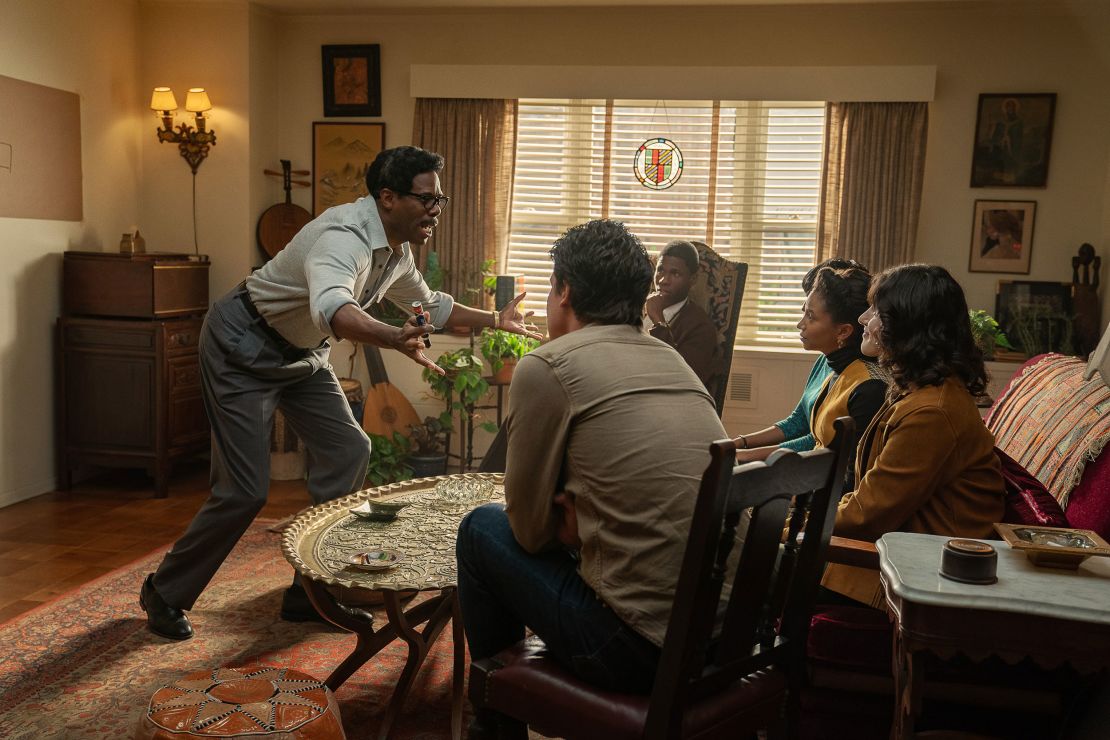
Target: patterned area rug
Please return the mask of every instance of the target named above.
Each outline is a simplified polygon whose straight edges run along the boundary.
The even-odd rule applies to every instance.
[[[289,584],[292,570],[280,553],[280,535],[266,530],[272,522],[258,521],[250,528],[189,615],[198,634],[182,643],[157,638],[146,629],[145,616],[138,603],[138,593],[145,575],[156,567],[164,552],[158,551],[0,626],[0,737],[22,740],[128,738],[153,693],[163,685],[194,670],[223,666],[237,667],[259,664],[294,667],[321,680],[353,649],[354,636],[320,623],[289,624],[278,617],[283,589]],[[435,739],[450,737],[451,635],[448,627],[434,646],[392,730],[391,738]],[[373,738],[406,657],[406,645],[396,641],[372,659],[339,689],[337,696],[348,739]],[[376,610],[375,617],[385,623],[385,613]]]

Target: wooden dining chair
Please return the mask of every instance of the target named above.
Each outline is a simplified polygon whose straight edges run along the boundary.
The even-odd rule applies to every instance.
[[[603,691],[580,680],[546,654],[540,641],[534,637],[471,666],[469,693],[474,707],[498,713],[502,737],[525,738],[527,726],[545,735],[576,739],[617,740],[621,738],[734,738],[766,727],[770,739],[787,734],[785,704],[800,683],[806,634],[847,463],[845,444],[809,452],[777,451],[765,461],[735,466],[735,444],[727,439],[710,445],[711,462],[702,478],[656,678],[650,696]],[[851,439],[852,420],[837,419],[838,440]],[[751,509],[750,522],[741,545],[736,533],[743,511]],[[739,558],[732,572],[730,554],[739,545]],[[787,545],[779,546],[789,517]]]

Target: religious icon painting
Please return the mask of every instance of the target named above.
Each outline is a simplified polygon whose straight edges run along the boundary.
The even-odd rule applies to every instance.
[[[663,190],[671,187],[680,179],[683,169],[683,158],[680,148],[672,141],[665,138],[648,139],[638,148],[634,160],[634,171],[639,181],[644,187],[655,190]]]

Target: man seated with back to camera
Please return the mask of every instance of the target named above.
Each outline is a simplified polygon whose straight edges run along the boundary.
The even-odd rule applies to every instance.
[[[717,329],[703,309],[689,300],[689,293],[699,268],[699,256],[696,246],[688,241],[675,240],[669,243],[661,250],[655,274],[656,291],[648,297],[645,307],[647,316],[652,324],[649,333],[675,349],[692,368],[704,385],[708,387],[717,372],[718,348]]]
[[[543,639],[552,657],[584,681],[613,690],[647,692],[652,686],[669,618],[700,479],[709,462],[709,444],[726,435],[706,389],[679,354],[641,331],[643,305],[652,281],[652,264],[639,239],[618,223],[600,219],[569,229],[552,247],[553,272],[547,310],[550,341],[520,360],[511,385],[504,507],[494,503],[476,509],[463,520],[457,538],[458,586],[463,620],[472,660],[488,658],[524,638],[527,626]]]

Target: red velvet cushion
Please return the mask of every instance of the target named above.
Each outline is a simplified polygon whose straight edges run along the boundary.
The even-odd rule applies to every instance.
[[[1072,491],[1068,498],[1067,517],[1071,527],[1093,530],[1106,539],[1110,539],[1110,445],[1107,446],[1095,461],[1087,464],[1080,482]]]
[[[891,676],[892,644],[892,629],[889,617],[885,611],[863,607],[818,604],[811,621],[807,644],[807,657],[812,664],[829,668],[887,676]]]
[[[597,688],[577,678],[549,657],[541,640],[532,637],[503,651],[491,659],[475,662],[470,677],[471,698],[477,705],[523,719],[537,732],[554,737],[604,738],[608,740],[642,737],[650,700],[646,695],[623,694]],[[685,710],[682,719],[685,734],[690,736],[735,737],[755,730],[780,711],[786,691],[786,675],[776,667],[748,675],[727,689],[694,700]]]
[[[1069,523],[1070,519],[1061,508],[1054,496],[1033,476],[1016,461],[999,448],[995,447],[995,452],[1001,463],[1001,468],[1005,489],[1003,521],[1007,523],[1054,527],[1065,527],[1078,526]]]

